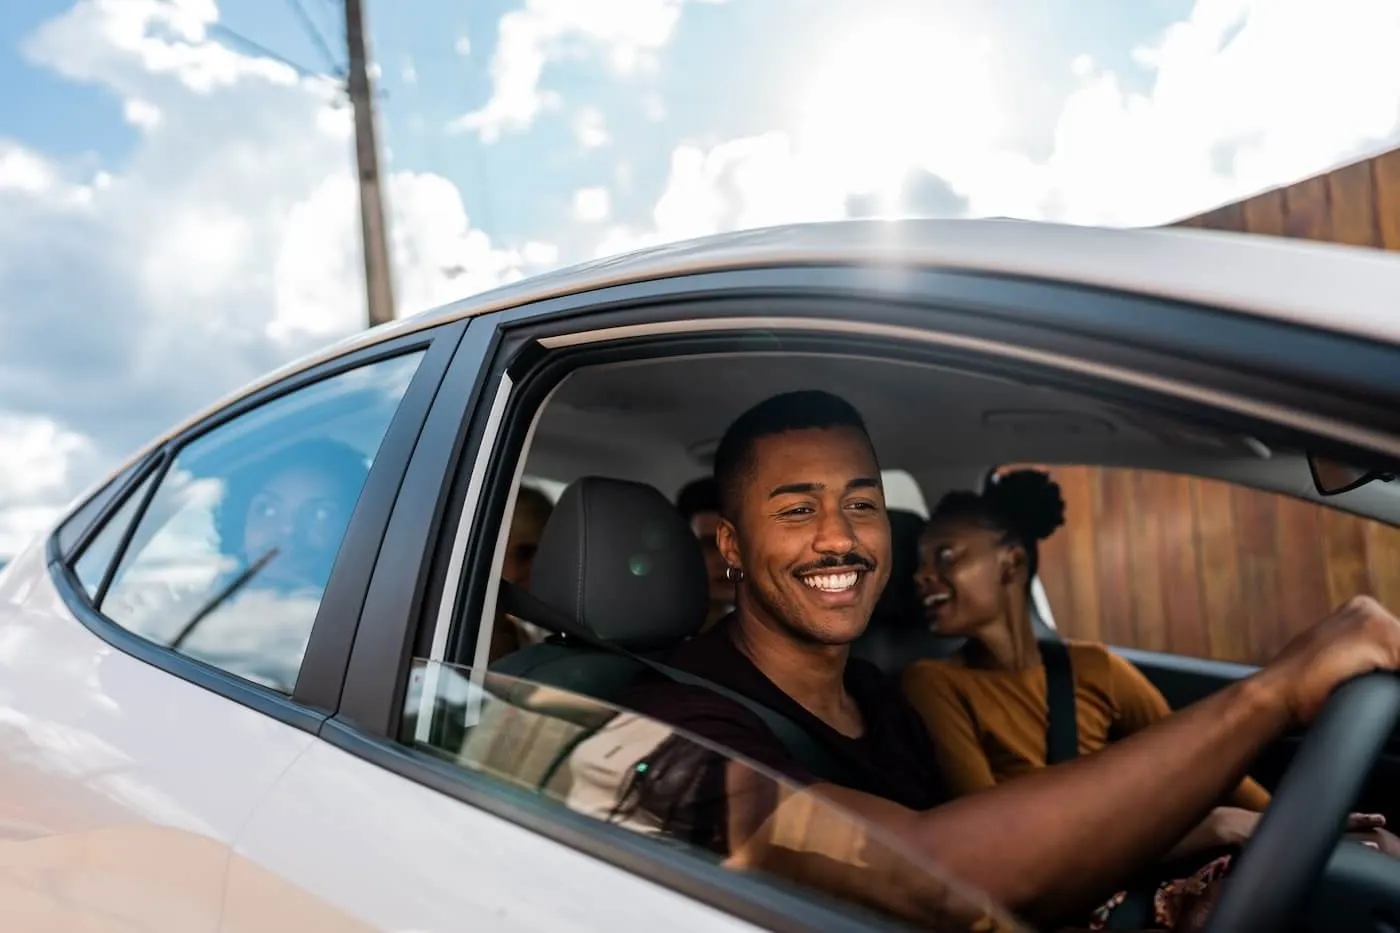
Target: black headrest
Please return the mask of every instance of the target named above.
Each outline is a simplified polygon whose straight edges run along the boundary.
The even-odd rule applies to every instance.
[[[707,573],[698,540],[674,506],[657,489],[643,484],[601,477],[582,477],[564,490],[543,531],[531,573],[531,596],[587,628],[595,637],[638,652],[669,646],[696,632],[705,618],[708,600]]]
[[[891,508],[888,513],[891,530],[891,556],[889,580],[872,613],[871,626],[902,625],[925,625],[914,576],[919,562],[918,546],[925,520],[915,512]]]

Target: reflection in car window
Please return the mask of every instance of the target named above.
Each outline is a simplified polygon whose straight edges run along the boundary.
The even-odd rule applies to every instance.
[[[717,746],[652,719],[571,692],[502,675],[416,659],[411,673],[401,732],[404,741],[473,773],[485,776],[599,822],[651,838],[735,872],[758,875],[774,883],[799,886],[892,917],[937,930],[1004,931],[1025,929],[983,896],[941,873],[936,866],[853,814],[767,770]],[[420,716],[431,720],[420,730]]]
[[[156,643],[288,694],[294,685],[322,594],[379,444],[423,354],[418,352],[367,365],[285,395],[207,433],[183,448],[162,477],[98,608],[112,621]],[[106,538],[119,540],[131,517],[119,515],[93,542],[92,551]]]

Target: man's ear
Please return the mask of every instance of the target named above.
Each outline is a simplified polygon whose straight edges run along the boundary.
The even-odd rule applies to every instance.
[[[721,516],[716,528],[716,542],[719,552],[728,566],[742,569],[742,557],[739,545],[736,527],[729,519]]]

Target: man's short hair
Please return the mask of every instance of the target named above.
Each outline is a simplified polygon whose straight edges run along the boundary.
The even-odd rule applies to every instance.
[[[726,431],[717,448],[714,461],[714,473],[721,514],[731,519],[735,516],[742,491],[742,485],[752,472],[754,447],[759,439],[798,430],[852,428],[868,436],[868,430],[862,416],[852,405],[836,395],[820,390],[802,390],[773,396],[755,405],[736,418]]]
[[[697,514],[707,512],[719,512],[720,508],[717,484],[712,476],[707,476],[692,481],[684,486],[677,495],[676,508],[688,522]]]

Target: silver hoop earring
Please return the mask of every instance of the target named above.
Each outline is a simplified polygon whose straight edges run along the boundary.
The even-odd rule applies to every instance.
[[[732,565],[728,565],[725,571],[725,578],[728,582],[738,584],[743,578],[743,572],[741,568]]]

